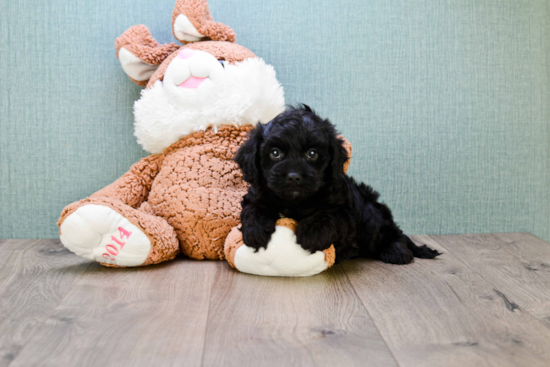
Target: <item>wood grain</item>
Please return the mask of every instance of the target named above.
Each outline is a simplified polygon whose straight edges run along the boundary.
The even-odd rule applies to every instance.
[[[476,235],[454,235],[438,236],[434,239],[443,246],[451,253],[479,274],[496,289],[506,296],[502,296],[503,301],[529,313],[550,328],[550,244],[529,234],[478,234]]]
[[[0,240],[0,253],[8,251],[22,251],[31,249],[35,251],[39,251],[56,248],[56,249],[63,248],[63,246],[58,239],[6,239],[4,240]]]
[[[507,295],[455,257],[429,236],[415,236],[414,240],[428,245],[445,253],[436,260],[424,260],[416,259],[414,264],[399,266],[384,264],[378,261],[359,260],[343,263],[343,268],[398,362],[401,366],[548,366],[550,362],[550,331],[529,314],[504,301]]]
[[[75,256],[67,250],[56,240],[27,241],[26,250],[10,251],[4,249],[5,245],[14,243],[10,240],[0,244],[0,367],[8,366],[18,355],[22,349],[72,287],[73,283],[84,273],[90,262]]]
[[[545,241],[530,233],[497,233],[492,235],[503,241],[506,245],[504,249],[514,255],[529,267],[531,271],[544,271],[539,274],[549,275],[548,270],[550,267],[550,243]]]
[[[217,269],[224,264],[217,262],[184,260],[180,258],[163,264],[141,268],[105,268],[95,263],[78,282],[10,366],[124,366],[128,365],[137,366],[199,366],[201,361],[211,287]]]
[[[416,260],[414,264],[403,266],[388,265],[377,261],[359,260],[345,263],[317,276],[305,278],[277,278],[253,276],[236,272],[224,262],[197,261],[180,259],[147,268],[111,269],[81,259],[63,248],[58,240],[0,240],[0,367],[82,365],[87,366],[150,365],[199,366],[398,366],[550,366],[550,332],[548,315],[550,280],[550,244],[528,234],[488,234],[480,235],[416,236],[415,240],[444,252],[437,260]]]
[[[497,237],[508,245],[504,248],[508,251],[520,257],[533,260],[545,259],[550,261],[550,243],[530,233],[495,233],[491,236]]]
[[[291,278],[261,277],[244,274],[225,266],[218,269],[211,299],[203,362],[203,366],[396,366],[395,361],[340,267],[336,266],[327,272],[309,278]]]

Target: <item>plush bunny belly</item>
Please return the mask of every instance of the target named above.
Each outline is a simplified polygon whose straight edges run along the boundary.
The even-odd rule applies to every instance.
[[[183,255],[197,259],[224,259],[224,241],[231,229],[240,223],[241,200],[247,191],[247,185],[242,179],[242,174],[236,163],[231,160],[252,126],[237,127],[226,125],[216,129],[209,129],[205,132],[196,132],[180,140],[165,150],[161,168],[152,185],[148,200],[155,214],[165,219],[175,229]]]

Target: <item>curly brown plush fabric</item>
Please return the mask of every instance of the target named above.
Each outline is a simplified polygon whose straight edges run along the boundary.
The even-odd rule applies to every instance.
[[[160,169],[164,156],[162,155],[152,155],[142,159],[131,167],[130,170],[114,182],[92,195],[91,198],[102,197],[108,197],[119,200],[133,208],[137,208],[147,199],[154,180]]]
[[[180,252],[194,259],[226,259],[233,267],[235,253],[242,244],[242,236],[237,227],[240,223],[241,201],[249,186],[242,178],[242,173],[232,158],[252,127],[248,125],[239,127],[229,124],[216,129],[210,128],[184,137],[164,150],[162,154],[157,154],[144,158],[132,166],[128,172],[111,184],[87,198],[71,204],[62,211],[58,225],[80,208],[87,205],[99,205],[108,207],[124,217],[144,233],[151,242],[151,250],[142,266],[162,262],[173,258]],[[206,37],[199,42],[186,43],[182,46],[172,43],[160,45],[144,25],[133,26],[116,39],[115,46],[117,53],[123,48],[142,61],[144,67],[151,69],[150,65],[159,65],[149,80],[139,81],[130,78],[139,85],[151,88],[158,80],[162,81],[169,64],[177,56],[179,51],[185,48],[207,52],[216,58],[233,64],[256,56],[252,51],[234,43],[235,35],[230,27],[213,21],[206,0],[177,0],[172,16],[172,28],[177,17],[183,13],[200,33]],[[297,223],[291,219],[282,219],[279,225],[290,226],[295,231]],[[329,266],[334,262],[334,249],[324,252]]]
[[[235,35],[231,28],[223,24],[214,22],[209,12],[207,0],[178,0],[173,11],[172,28],[178,15],[185,14],[197,30],[211,40],[204,40],[200,42],[188,43],[184,41],[184,47],[174,43],[160,44],[154,39],[146,26],[142,25],[132,26],[116,39],[115,46],[118,58],[119,50],[123,47],[146,64],[160,65],[149,80],[138,81],[130,77],[136,84],[149,88],[153,86],[157,80],[162,80],[170,62],[177,56],[179,50],[186,48],[208,52],[220,60],[224,60],[232,64],[256,56],[251,51],[242,46],[235,44]]]
[[[234,260],[236,251],[244,244],[241,231],[240,230],[240,225],[231,229],[231,230],[226,239],[224,246],[224,252],[225,258],[232,268],[236,268]]]
[[[241,171],[232,159],[252,126],[236,127],[228,125],[219,128],[216,132],[211,128],[204,132],[197,132],[180,140],[164,151],[163,163],[147,200],[156,214],[166,219],[176,230],[182,251],[187,256],[198,259],[224,259],[223,245],[228,232],[240,222],[240,202],[247,190],[247,185],[243,180]]]
[[[351,162],[352,154],[352,146],[350,142],[345,138],[342,136],[339,137],[344,141],[344,147],[347,151],[348,156],[348,160],[344,163],[344,169],[343,167],[344,173],[347,173],[349,166]]]
[[[159,65],[169,56],[181,47],[181,46],[174,43],[164,44],[160,44],[154,39],[146,26],[142,25],[137,25],[128,29],[119,37],[115,40],[115,46],[118,58],[118,53],[122,47],[126,48],[131,53],[146,63],[154,65]]]
[[[131,167],[129,171],[112,184],[95,193],[91,197],[69,205],[63,210],[58,225],[60,226],[65,218],[84,205],[94,204],[108,206],[122,215],[148,235],[152,242],[151,254],[144,265],[167,260],[176,256],[178,246],[184,254],[194,259],[225,259],[224,244],[227,235],[240,221],[240,202],[248,189],[238,165],[231,160],[252,126],[237,127],[230,125],[224,125],[215,131],[211,127],[204,132],[197,132],[185,137],[166,149],[162,154],[146,157]]]
[[[96,193],[93,197],[87,198],[71,204],[64,209],[57,224],[61,227],[61,225],[65,219],[79,208],[83,206],[92,204],[106,206],[114,210],[120,214],[146,234],[151,242],[151,250],[147,258],[141,266],[154,264],[173,259],[179,252],[179,246],[175,231],[166,221],[166,220],[155,215],[143,204],[138,211],[119,199],[105,196],[100,196]],[[120,267],[120,266],[102,263],[102,265],[113,267]]]
[[[161,45],[154,39],[146,26],[142,25],[137,25],[128,29],[119,37],[115,40],[116,56],[119,57],[119,52],[123,47],[135,56],[142,60],[144,63],[152,65],[160,65],[167,57],[171,55],[181,47],[174,43],[165,44]],[[149,81],[145,80],[139,81],[129,77],[134,82],[138,85],[145,87]]]
[[[334,245],[332,245],[327,249],[323,250],[323,251],[325,254],[325,262],[327,262],[327,268],[324,270],[328,269],[334,265],[336,256]]]
[[[212,40],[221,41],[235,42],[236,38],[234,31],[228,26],[214,21],[209,11],[207,0],[178,0],[175,5],[172,16],[172,29],[174,29],[174,24],[177,17],[181,14],[185,15],[199,33]],[[179,40],[184,43],[188,41]],[[176,37],[176,36],[173,30],[174,37]]]
[[[293,231],[295,233],[298,225],[298,223],[296,220],[289,218],[280,218],[282,219],[278,219],[276,223],[276,226],[280,226],[285,227]]]
[[[152,251],[143,265],[154,264],[174,258],[179,251],[193,259],[227,259],[232,266],[235,252],[242,244],[242,233],[236,228],[240,223],[240,203],[249,186],[242,178],[242,173],[232,158],[253,126],[248,125],[240,127],[225,125],[216,130],[210,128],[203,132],[196,132],[179,140],[159,154],[144,158],[132,166],[128,172],[111,184],[95,193],[91,197],[69,205],[64,209],[58,222],[59,227],[65,218],[82,206],[92,204],[108,206],[122,215],[139,228],[151,239]],[[276,224],[295,231],[298,223],[291,218],[282,218]],[[332,246],[324,252],[329,268],[334,262],[335,253]],[[351,151],[351,145],[347,141],[346,147]]]
[[[190,43],[184,46],[181,46],[180,49],[189,48],[195,50],[204,51],[209,53],[214,56],[219,60],[224,60],[232,64],[245,60],[245,59],[255,57],[254,53],[244,47],[234,43],[214,41],[205,41],[207,42]],[[151,77],[147,84],[147,88],[151,88],[157,80],[163,80],[164,75],[171,61],[177,56],[178,52],[175,52],[167,58],[159,67]]]

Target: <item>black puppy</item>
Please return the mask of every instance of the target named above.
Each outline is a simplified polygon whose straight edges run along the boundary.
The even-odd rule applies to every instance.
[[[418,247],[405,235],[393,220],[390,208],[377,200],[380,195],[370,187],[346,175],[343,170],[344,163],[348,160],[347,152],[332,123],[319,117],[305,104],[279,115],[266,125],[259,124],[249,133],[249,138],[237,153],[235,160],[242,169],[245,180],[250,183],[249,191],[242,201],[241,221],[244,243],[248,246],[257,249],[266,246],[275,228],[276,221],[282,216],[292,218],[299,222],[296,233],[297,241],[303,248],[312,252],[326,249],[334,244],[337,262],[360,257],[374,257],[388,263],[406,264],[412,261],[413,257],[426,258],[435,258],[440,253],[425,246]]]

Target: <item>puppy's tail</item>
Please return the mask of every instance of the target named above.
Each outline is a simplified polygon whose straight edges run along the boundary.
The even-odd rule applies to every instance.
[[[427,245],[417,246],[408,236],[404,236],[406,240],[408,249],[413,253],[414,257],[428,259],[432,259],[439,255],[441,255],[441,253],[428,247]]]

